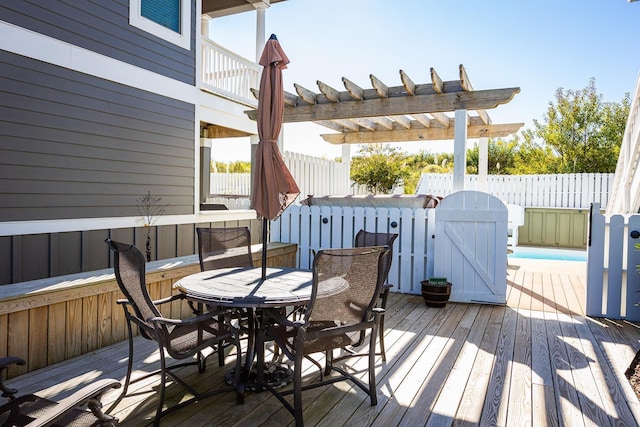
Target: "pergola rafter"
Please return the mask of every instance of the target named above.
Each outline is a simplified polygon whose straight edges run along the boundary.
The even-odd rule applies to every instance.
[[[404,71],[400,70],[401,86],[389,86],[371,73],[370,78],[372,88],[363,88],[347,78],[342,79],[345,90],[339,90],[317,80],[318,93],[294,83],[296,94],[285,92],[285,105],[283,123],[311,121],[339,133],[320,135],[327,141],[334,144],[352,144],[439,140],[454,139],[455,120],[447,114],[459,110],[468,110],[467,137],[505,137],[518,131],[524,123],[493,124],[487,110],[509,102],[519,91],[519,87],[485,90],[474,90],[464,67],[459,65],[459,80],[443,81],[434,69],[430,69],[431,83],[417,84]],[[245,113],[255,121],[257,110],[250,110]],[[258,97],[258,90],[252,89],[254,96]]]

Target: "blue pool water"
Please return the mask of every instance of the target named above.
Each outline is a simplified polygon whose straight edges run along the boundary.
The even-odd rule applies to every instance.
[[[541,259],[552,260],[581,261],[587,261],[587,255],[586,250],[574,250],[550,248],[528,247],[516,247],[512,248],[513,252],[507,256],[513,258]]]

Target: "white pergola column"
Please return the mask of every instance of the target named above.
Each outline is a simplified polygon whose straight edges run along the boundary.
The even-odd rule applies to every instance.
[[[455,192],[464,190],[466,166],[466,147],[468,118],[466,109],[462,109],[458,110],[455,110],[454,143],[454,160],[453,183],[452,192]]]
[[[487,192],[488,186],[488,137],[481,137],[478,144],[479,152],[478,174],[477,191]]]

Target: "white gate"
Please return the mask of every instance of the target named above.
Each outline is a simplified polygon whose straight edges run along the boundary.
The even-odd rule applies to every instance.
[[[446,277],[452,284],[450,301],[504,304],[506,300],[507,253],[507,226],[508,212],[506,206],[497,198],[487,193],[472,191],[460,191],[445,197],[435,210],[434,276],[439,277]]]

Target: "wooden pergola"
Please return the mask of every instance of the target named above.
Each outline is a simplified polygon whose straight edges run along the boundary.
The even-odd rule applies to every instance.
[[[456,160],[465,158],[467,138],[490,138],[505,137],[515,133],[522,127],[524,123],[493,124],[486,110],[508,103],[521,89],[517,87],[474,91],[463,65],[459,65],[459,80],[443,81],[434,69],[430,70],[431,83],[416,84],[404,71],[400,70],[401,86],[389,86],[373,75],[370,75],[371,88],[364,89],[343,76],[344,90],[338,90],[318,80],[318,93],[294,83],[297,95],[285,91],[285,105],[283,123],[312,122],[337,132],[321,135],[324,140],[333,144],[387,143],[413,141],[454,140],[454,156]],[[454,161],[454,188],[463,184],[465,161]],[[256,120],[257,110],[249,110],[245,112],[251,119]],[[252,89],[254,96],[258,97],[258,90]],[[486,143],[483,151],[486,157]]]

